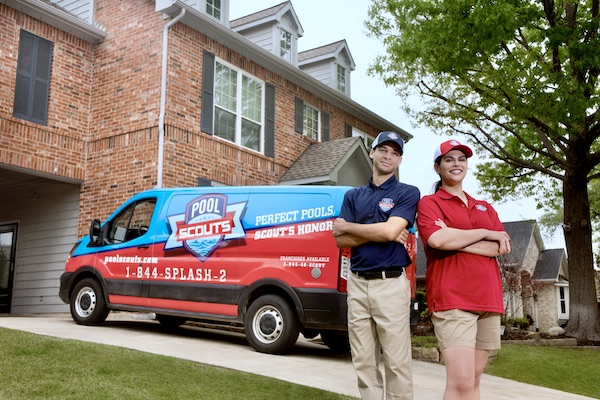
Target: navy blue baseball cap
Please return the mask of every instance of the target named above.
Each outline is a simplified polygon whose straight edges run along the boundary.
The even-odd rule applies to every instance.
[[[378,146],[384,143],[389,142],[394,142],[399,146],[401,156],[403,152],[404,141],[396,132],[390,131],[385,132],[381,132],[372,143],[372,149],[374,149]]]

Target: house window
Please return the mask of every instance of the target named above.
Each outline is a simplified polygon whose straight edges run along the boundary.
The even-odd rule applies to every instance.
[[[48,110],[50,75],[53,45],[51,42],[25,31],[21,31],[20,35],[13,115],[18,118],[45,125],[47,124],[47,114]]]
[[[294,121],[294,129],[295,131],[316,141],[327,142],[330,140],[330,114],[327,112],[319,110],[304,103],[303,99],[297,97],[295,98]]]
[[[293,61],[292,60],[292,53],[291,49],[292,45],[292,35],[288,32],[281,28],[280,43],[280,57],[289,62]]]
[[[221,17],[221,0],[206,0],[206,13],[212,16],[216,19],[220,21]]]
[[[372,142],[376,139],[372,136],[353,127],[351,127],[352,131],[352,137],[361,137],[367,149],[370,150],[371,148]]]
[[[304,111],[303,134],[306,136],[314,140],[319,141],[319,111],[316,109],[304,103]]]
[[[341,65],[337,65],[337,88],[340,92],[345,93],[346,93],[346,68],[342,67]]]
[[[263,83],[239,70],[217,61],[215,69],[214,106],[214,135],[242,146],[257,151],[262,151],[263,136]]]
[[[569,318],[569,306],[568,291],[568,287],[564,286],[560,286],[556,289],[558,289],[558,316],[559,320],[564,320]]]

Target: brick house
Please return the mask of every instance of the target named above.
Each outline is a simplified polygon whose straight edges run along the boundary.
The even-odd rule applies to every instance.
[[[86,234],[92,218],[104,219],[118,205],[133,194],[149,188],[206,185],[256,185],[299,184],[360,185],[371,175],[367,146],[379,131],[393,130],[409,141],[411,135],[350,98],[350,75],[355,65],[345,40],[298,53],[298,43],[304,32],[290,1],[234,21],[228,21],[230,0],[0,0],[0,189],[4,195],[0,211],[0,312],[21,313],[65,312],[69,308],[57,297],[59,278],[71,248],[79,236]]]
[[[536,221],[531,220],[502,223],[505,229],[511,238],[511,252],[504,256],[499,257],[499,263],[503,280],[505,312],[508,318],[526,318],[530,316],[533,321],[533,328],[543,332],[554,326],[563,326],[569,319],[569,295],[568,262],[566,253],[564,249],[546,249]],[[422,240],[417,240],[417,290],[425,291],[426,260]]]

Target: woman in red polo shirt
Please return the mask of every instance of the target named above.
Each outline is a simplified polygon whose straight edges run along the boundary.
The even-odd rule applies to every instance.
[[[479,384],[481,375],[488,359],[489,351],[500,348],[500,316],[504,313],[501,277],[496,257],[510,252],[510,239],[492,206],[484,201],[475,199],[463,191],[462,183],[467,171],[467,160],[473,154],[471,149],[455,140],[449,140],[440,144],[434,154],[434,168],[441,179],[436,185],[435,193],[422,198],[418,205],[417,225],[420,237],[423,242],[427,259],[426,292],[428,306],[432,314],[432,321],[446,367],[446,386],[444,399],[480,399]]]

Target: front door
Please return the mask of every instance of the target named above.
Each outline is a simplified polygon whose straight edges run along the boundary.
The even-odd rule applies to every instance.
[[[12,290],[16,249],[17,224],[0,224],[0,313],[9,313],[11,308]]]

